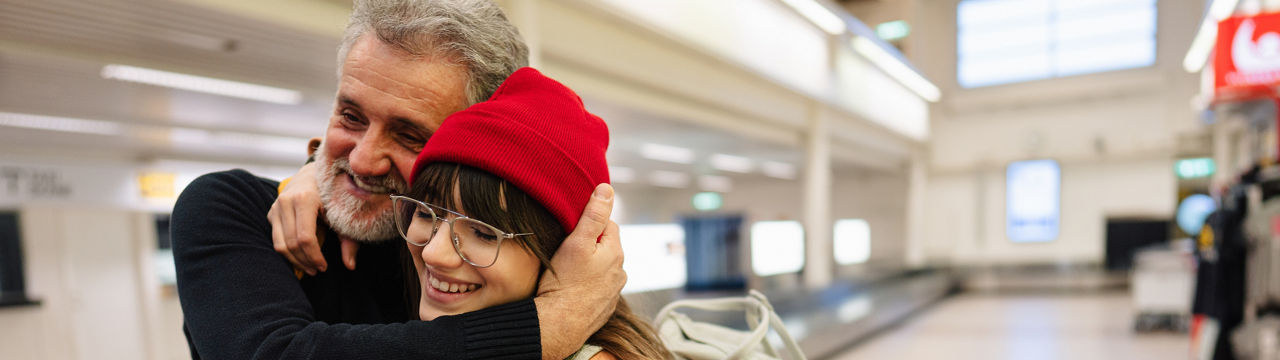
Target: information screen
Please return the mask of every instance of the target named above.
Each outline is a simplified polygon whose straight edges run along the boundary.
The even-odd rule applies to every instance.
[[[870,239],[871,233],[869,223],[863,219],[843,219],[836,221],[834,227],[834,238],[833,245],[835,258],[838,264],[845,265],[863,263],[869,259],[870,251]]]
[[[751,226],[752,265],[753,271],[760,276],[766,276],[799,272],[804,266],[804,233],[802,225],[795,221],[760,221]]]
[[[1053,160],[1033,160],[1011,163],[1007,169],[1006,205],[1007,237],[1014,242],[1046,242],[1055,240],[1059,233],[1060,189],[1060,178],[1061,174],[1059,164]]]
[[[619,230],[625,255],[624,270],[628,275],[627,282],[622,292],[629,293],[684,287],[687,280],[687,266],[685,254],[685,231],[679,224],[640,224],[638,225],[620,225]]]

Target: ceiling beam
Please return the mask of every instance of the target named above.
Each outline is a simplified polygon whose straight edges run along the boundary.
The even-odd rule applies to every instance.
[[[341,38],[351,10],[349,3],[338,1],[294,0],[274,0],[270,1],[250,0],[172,0],[188,4],[271,23],[318,35],[336,38]]]

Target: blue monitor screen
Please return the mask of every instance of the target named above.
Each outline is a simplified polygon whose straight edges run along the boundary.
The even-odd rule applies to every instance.
[[[1012,242],[1045,242],[1055,240],[1059,232],[1060,192],[1061,174],[1059,164],[1053,160],[1033,160],[1010,163],[1007,169],[1006,180],[1006,214],[1007,236]]]

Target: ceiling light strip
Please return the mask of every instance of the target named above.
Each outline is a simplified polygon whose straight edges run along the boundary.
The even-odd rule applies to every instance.
[[[1192,73],[1199,72],[1206,65],[1209,56],[1215,45],[1217,37],[1218,23],[1232,15],[1239,4],[1239,0],[1214,0],[1192,43],[1184,59],[1183,66],[1186,71]]]
[[[653,143],[647,143],[642,145],[640,151],[642,156],[648,159],[683,164],[692,164],[695,159],[695,155],[693,151],[687,148]]]
[[[754,167],[753,161],[749,158],[738,156],[723,154],[712,154],[708,159],[712,168],[717,170],[741,173],[750,173]]]
[[[107,121],[70,118],[28,114],[0,112],[0,126],[67,132],[103,135],[120,135],[123,131],[123,127],[119,124]]]
[[[901,60],[891,54],[879,45],[870,39],[862,36],[853,37],[852,44],[853,49],[907,88],[929,102],[938,102],[941,95],[939,88],[914,70],[909,67]]]
[[[846,28],[845,21],[829,9],[815,0],[781,0],[787,5],[791,7],[817,26],[824,31],[832,35],[838,35],[844,32]]]
[[[293,105],[300,104],[302,100],[302,95],[299,91],[234,81],[192,75],[124,65],[105,65],[101,73],[102,78],[132,82],[225,96],[281,104]]]
[[[798,171],[794,165],[788,163],[773,161],[766,161],[761,164],[761,170],[765,175],[776,178],[791,180],[795,179]]]
[[[670,171],[660,171],[650,172],[649,179],[650,184],[661,187],[676,188],[685,188],[689,186],[690,180],[690,176],[685,173]]]

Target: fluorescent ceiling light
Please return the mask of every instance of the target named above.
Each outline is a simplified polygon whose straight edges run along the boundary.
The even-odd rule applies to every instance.
[[[750,159],[745,157],[722,154],[712,154],[709,158],[709,160],[711,167],[717,170],[741,173],[750,173],[754,167],[753,161]]]
[[[105,78],[146,84],[205,93],[282,104],[295,105],[301,103],[302,97],[300,91],[220,79],[157,70],[123,65],[107,65],[102,69],[101,76]]]
[[[631,168],[619,166],[610,166],[609,168],[611,183],[630,183],[634,181],[635,177],[635,171]]]
[[[1206,17],[1195,37],[1184,59],[1184,70],[1191,73],[1199,72],[1204,66],[1208,60],[1207,59],[1215,44],[1217,33],[1217,24],[1210,17]]]
[[[167,137],[171,143],[204,145],[219,147],[238,147],[289,154],[301,154],[309,139],[283,136],[226,131],[213,131],[201,129],[134,124],[124,124],[108,121],[71,118],[17,113],[0,112],[0,126],[101,135],[124,135],[128,133],[129,137],[146,139],[148,134],[158,134],[162,137]]]
[[[1209,7],[1209,15],[1216,21],[1220,21],[1229,17],[1233,14],[1239,3],[1239,0],[1213,0],[1213,4]]]
[[[693,163],[695,156],[694,152],[690,149],[674,146],[650,143],[642,144],[640,151],[643,157],[654,160],[685,164],[689,164]]]
[[[732,189],[732,180],[729,178],[724,176],[710,175],[703,175],[698,178],[699,187],[703,190],[724,193],[730,192]]]
[[[667,171],[656,171],[650,174],[649,179],[650,183],[656,186],[672,188],[687,188],[690,182],[690,176],[687,174],[679,172]]]
[[[56,131],[104,135],[120,135],[123,131],[123,127],[119,124],[114,122],[38,115],[0,112],[0,126],[4,126]]]
[[[783,2],[794,9],[810,21],[826,32],[832,35],[838,35],[844,32],[846,28],[845,21],[838,16],[825,6],[819,3],[815,0],[783,0]]]
[[[212,133],[206,130],[185,128],[173,128],[168,131],[169,140],[173,143],[198,144],[211,144]]]
[[[235,132],[219,131],[214,133],[213,141],[218,144],[222,145],[269,150],[285,154],[298,154],[300,149],[305,149],[310,139],[270,135]]]
[[[247,148],[286,154],[301,153],[309,139],[280,136],[224,131],[213,131],[198,129],[175,127],[168,130],[168,135],[171,142],[176,143],[231,147]]]
[[[1213,49],[1217,38],[1218,22],[1232,16],[1240,0],[1214,0],[1210,7],[1207,15],[1201,25],[1184,59],[1184,69],[1192,73],[1199,72],[1207,63],[1209,55]]]
[[[764,174],[771,177],[790,180],[796,178],[797,171],[795,166],[787,163],[772,161],[766,161],[761,164],[761,169]]]
[[[909,67],[902,61],[892,55],[869,38],[858,36],[851,41],[853,49],[900,83],[924,99],[930,102],[937,102],[940,98],[940,92],[939,88]]]

